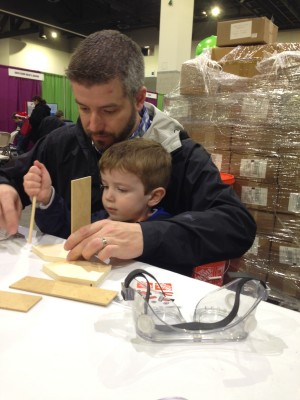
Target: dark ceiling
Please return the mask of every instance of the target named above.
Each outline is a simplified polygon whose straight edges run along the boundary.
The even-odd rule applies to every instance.
[[[69,37],[76,36],[86,36],[95,31],[105,29],[116,29],[123,32],[151,27],[159,29],[160,17],[160,0],[26,0],[0,0],[0,39],[38,32],[41,25],[59,28],[63,34]],[[203,15],[203,11],[208,12],[213,4],[217,4],[222,8],[223,12],[219,20],[223,20],[265,16],[273,20],[280,30],[300,29],[300,0],[217,0],[213,2],[206,0],[195,0],[194,7],[194,25],[208,22],[211,17]],[[177,0],[167,0],[170,7],[175,6]]]

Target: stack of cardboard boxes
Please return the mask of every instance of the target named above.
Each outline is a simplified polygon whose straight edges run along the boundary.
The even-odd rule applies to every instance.
[[[181,122],[192,138],[206,147],[220,171],[231,173],[236,177],[234,188],[257,222],[257,234],[255,242],[251,249],[239,260],[230,260],[231,268],[250,273],[269,282],[273,295],[286,301],[296,298],[300,299],[300,160],[300,43],[276,43],[277,27],[264,17],[251,20],[231,21],[218,23],[218,46],[226,46],[207,50],[200,56],[183,64],[179,88],[165,97],[165,111]]]

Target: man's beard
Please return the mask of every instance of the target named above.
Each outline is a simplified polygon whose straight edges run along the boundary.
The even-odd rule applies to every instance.
[[[126,124],[122,131],[118,133],[113,133],[105,131],[101,131],[97,132],[98,135],[102,135],[105,137],[110,137],[112,143],[108,144],[107,144],[98,140],[94,142],[95,147],[99,150],[103,152],[104,151],[113,144],[128,139],[132,134],[137,120],[137,116],[135,108],[132,105],[132,111]],[[87,131],[87,135],[92,138],[92,133],[88,132]]]

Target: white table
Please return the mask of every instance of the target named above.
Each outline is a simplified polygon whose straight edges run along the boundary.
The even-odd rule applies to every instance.
[[[158,344],[144,341],[136,336],[130,311],[115,302],[106,308],[47,296],[26,313],[0,309],[0,400],[135,400],[155,400],[170,396],[180,396],[190,400],[235,400],[259,399],[268,400],[300,400],[300,313],[262,302],[256,312],[258,327],[244,342],[218,344]],[[48,278],[41,270],[43,261],[33,254],[25,239],[11,239],[0,242],[0,290],[10,290],[9,285],[27,275]],[[121,282],[130,270],[137,268],[145,268],[156,276],[160,282],[172,282],[176,302],[183,303],[187,295],[190,304],[194,306],[203,295],[216,288],[211,285],[137,262],[125,262],[115,267],[102,287],[119,290]],[[59,242],[56,238],[45,236],[38,239],[34,237],[33,243]]]

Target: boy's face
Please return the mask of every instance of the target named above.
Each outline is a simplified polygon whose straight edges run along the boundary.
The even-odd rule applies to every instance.
[[[101,172],[101,179],[103,187],[102,201],[105,208],[109,215],[110,219],[118,221],[129,222],[136,222],[144,220],[148,218],[150,211],[148,204],[152,194],[145,195],[144,191],[144,187],[140,179],[135,175],[131,173],[123,171],[115,170],[110,171],[106,170],[105,172]]]
[[[130,137],[137,127],[140,121],[139,111],[142,109],[146,93],[146,88],[142,88],[137,95],[134,101],[124,94],[123,87],[119,79],[113,79],[107,83],[88,86],[74,82],[71,83],[75,98],[78,105],[79,112],[82,125],[85,132],[92,140],[97,148],[102,151],[110,147],[113,143],[122,141]]]

